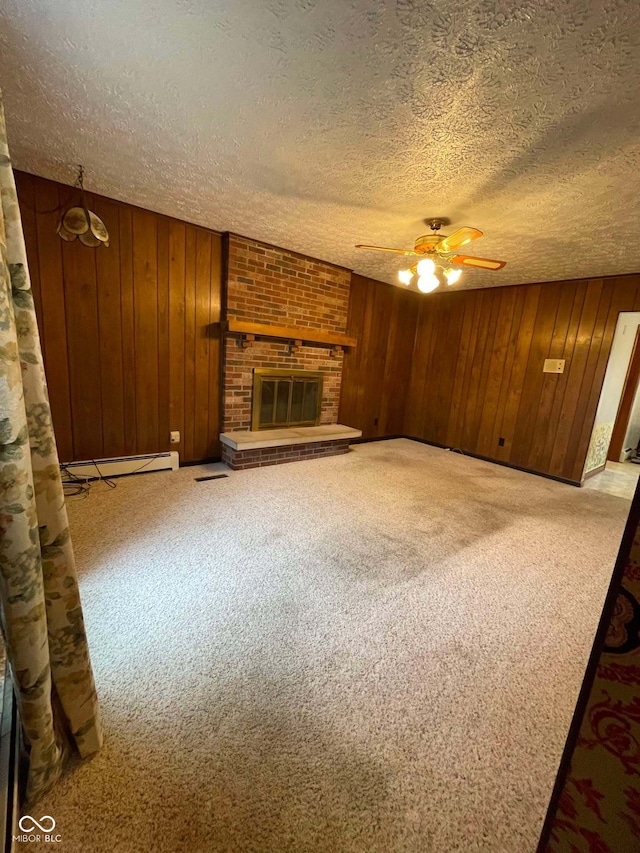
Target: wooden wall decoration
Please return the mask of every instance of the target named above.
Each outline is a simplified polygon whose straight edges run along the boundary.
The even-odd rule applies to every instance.
[[[640,275],[623,276],[433,294],[422,296],[354,275],[348,332],[359,336],[359,349],[346,353],[340,421],[363,430],[363,436],[403,434],[575,482],[580,482],[617,318],[621,311],[640,310]],[[566,359],[564,374],[544,374],[542,365],[547,357]],[[403,423],[386,419],[391,405],[405,412]],[[384,354],[387,340],[402,348],[398,358]]]
[[[110,248],[89,249],[76,241],[66,244],[56,233],[57,207],[72,197],[70,187],[17,171],[16,180],[54,420],[61,462],[178,450],[182,463],[219,456],[220,339],[212,324],[220,321],[221,267],[221,236],[215,232],[92,194],[87,194],[92,209],[104,220],[110,235]],[[180,430],[181,444],[168,443],[170,430]]]

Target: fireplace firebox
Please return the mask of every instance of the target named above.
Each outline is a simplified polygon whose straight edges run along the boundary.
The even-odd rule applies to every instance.
[[[322,398],[323,374],[310,371],[262,368],[254,370],[252,409],[252,430],[271,429],[298,426],[312,426],[319,425],[320,421]]]

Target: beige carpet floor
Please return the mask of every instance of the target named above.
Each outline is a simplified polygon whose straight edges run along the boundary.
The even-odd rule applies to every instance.
[[[201,468],[120,479],[115,490],[96,484],[87,499],[69,504],[86,618],[106,730],[104,751],[68,774],[36,810],[55,817],[65,853],[110,853],[114,851],[223,851],[230,853],[450,853],[457,851],[524,853],[534,850],[628,511],[629,501],[591,490],[582,490],[405,440],[360,445],[345,456],[233,473],[226,479],[195,483]]]

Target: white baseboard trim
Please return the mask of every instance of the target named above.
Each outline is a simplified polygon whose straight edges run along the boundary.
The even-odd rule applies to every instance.
[[[162,452],[164,453],[80,461],[66,464],[62,467],[76,477],[89,480],[104,477],[118,476],[162,470],[177,470],[179,466],[179,454],[175,451]]]

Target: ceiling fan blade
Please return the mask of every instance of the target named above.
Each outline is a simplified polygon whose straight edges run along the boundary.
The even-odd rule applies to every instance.
[[[507,262],[464,255],[455,255],[447,260],[451,263],[483,269],[496,271],[502,268],[506,265]]]
[[[411,256],[419,254],[412,250],[406,250],[374,246],[369,245],[357,244],[355,248],[380,251],[400,254],[403,255]]]
[[[466,226],[457,230],[452,234],[442,240],[437,246],[437,250],[443,252],[448,252],[459,248],[475,239],[483,236],[483,232],[475,228]]]

